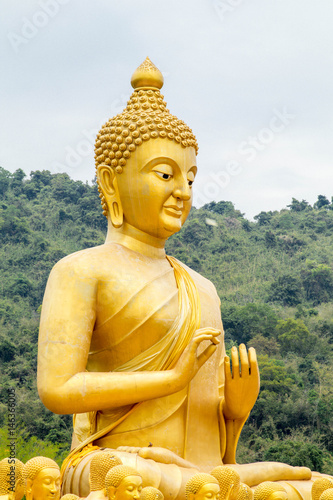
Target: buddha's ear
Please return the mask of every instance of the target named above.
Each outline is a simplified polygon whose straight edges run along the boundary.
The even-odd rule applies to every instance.
[[[114,169],[110,166],[106,165],[99,165],[97,169],[97,177],[99,186],[104,196],[108,211],[109,212],[111,221],[113,226],[117,228],[121,227],[123,223],[123,211],[119,193],[118,185],[117,180]]]
[[[113,486],[111,486],[106,490],[107,494],[108,495],[106,495],[109,500],[114,500],[116,491],[116,488]]]
[[[32,486],[33,482],[29,477],[26,482],[25,493],[27,497],[27,493],[31,493],[32,489]]]

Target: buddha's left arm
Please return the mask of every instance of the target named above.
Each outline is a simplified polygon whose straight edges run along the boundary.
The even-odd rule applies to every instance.
[[[237,445],[241,431],[255,403],[259,392],[260,382],[259,373],[255,350],[250,348],[248,354],[244,344],[239,345],[239,355],[236,347],[232,348],[231,358],[232,362],[232,370],[230,366],[230,359],[226,356],[220,368],[224,370],[220,378],[225,380],[221,386],[221,400],[220,413],[221,421],[220,425],[221,433],[221,445],[223,464],[230,464],[236,463],[236,451]]]

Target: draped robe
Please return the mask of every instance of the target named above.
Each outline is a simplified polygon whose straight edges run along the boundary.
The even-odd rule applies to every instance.
[[[119,290],[115,290],[106,279],[99,288],[97,321],[93,333],[87,367],[87,371],[114,371],[165,370],[173,367],[188,344],[196,329],[200,327],[221,328],[219,301],[215,289],[211,283],[173,258],[168,258],[171,266],[149,275],[132,276],[141,266],[131,266],[131,251],[125,275],[118,276]],[[205,364],[187,387],[176,393],[165,397],[139,402],[135,405],[78,415],[74,416],[74,432],[79,445],[72,455],[79,452],[86,444],[91,443],[103,447],[116,448],[120,446],[146,446],[150,443],[167,449],[207,470],[221,463],[221,443],[220,428],[224,425],[219,420],[219,383],[223,394],[223,375],[219,369],[220,360],[224,355],[222,342],[218,350]],[[141,350],[131,357],[131,345],[141,345]],[[115,307],[111,309],[107,306],[112,302],[112,297],[117,299]]]

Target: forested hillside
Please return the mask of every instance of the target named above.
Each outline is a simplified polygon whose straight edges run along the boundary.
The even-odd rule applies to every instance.
[[[333,202],[320,195],[312,208],[306,201],[293,199],[287,209],[276,212],[260,212],[251,223],[229,201],[211,203],[200,209],[193,208],[184,229],[168,241],[166,250],[214,282],[221,300],[227,350],[242,342],[257,349],[261,376],[261,391],[257,402],[243,431],[238,452],[239,463],[260,460],[279,460],[295,465],[307,465],[316,470],[333,474],[333,375],[332,371],[333,349]],[[36,367],[38,324],[43,294],[49,272],[58,259],[74,251],[103,243],[106,229],[106,221],[102,213],[96,186],[73,181],[65,174],[52,174],[47,171],[33,171],[28,179],[21,169],[12,174],[0,167],[0,227],[1,247],[0,353],[0,459],[7,455],[6,443],[8,388],[14,388],[16,393],[17,457],[24,461],[34,455],[45,454],[60,461],[68,451],[71,433],[71,417],[54,415],[45,409],[39,400],[36,389]]]

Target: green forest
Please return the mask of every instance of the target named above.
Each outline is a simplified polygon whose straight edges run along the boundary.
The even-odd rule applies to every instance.
[[[270,460],[308,466],[314,470],[333,475],[333,202],[320,194],[312,207],[307,201],[292,199],[287,208],[272,212],[261,212],[251,222],[229,201],[212,202],[199,209],[193,208],[183,229],[167,241],[167,253],[176,257],[215,283],[220,298],[227,352],[235,345],[242,343],[256,348],[261,373],[261,388],[258,400],[242,432],[237,458],[239,463]],[[69,451],[72,429],[71,416],[55,415],[45,409],[38,397],[36,386],[36,372],[38,327],[43,295],[49,273],[55,263],[69,253],[103,243],[106,232],[106,220],[102,213],[96,185],[73,180],[66,174],[52,174],[48,171],[34,171],[28,176],[20,169],[11,173],[0,167],[0,250],[1,254],[0,345],[0,460],[8,455],[8,395],[15,391],[16,405],[16,422],[15,437],[17,457],[23,461],[37,455],[46,455],[61,462]]]

